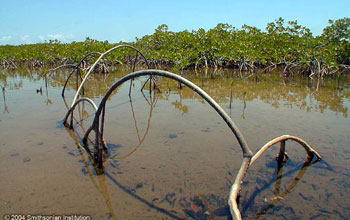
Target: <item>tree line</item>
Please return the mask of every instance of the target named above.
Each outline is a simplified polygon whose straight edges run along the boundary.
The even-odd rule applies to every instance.
[[[170,31],[167,25],[163,24],[157,27],[152,35],[146,35],[129,43],[144,53],[153,67],[158,68],[169,66],[176,70],[182,70],[186,68],[235,68],[242,72],[254,72],[259,69],[267,72],[277,67],[282,67],[283,73],[288,74],[299,73],[299,74],[323,76],[340,72],[350,68],[350,18],[344,18],[336,20],[329,20],[329,24],[320,36],[313,36],[310,30],[306,27],[299,25],[297,21],[290,21],[286,22],[282,17],[268,24],[264,32],[253,26],[244,25],[239,29],[227,24],[220,23],[215,27],[208,30],[200,29],[190,31],[186,30],[177,32]],[[87,37],[84,42],[61,43],[57,40],[52,40],[44,43],[16,46],[8,45],[0,46],[0,56],[1,66],[8,68],[14,68],[18,65],[25,64],[33,67],[49,65],[59,65],[78,62],[88,53],[94,51],[103,52],[117,44],[112,44],[107,41],[98,41]],[[123,49],[112,53],[104,60],[108,65],[130,63],[135,59],[136,54],[129,50]]]

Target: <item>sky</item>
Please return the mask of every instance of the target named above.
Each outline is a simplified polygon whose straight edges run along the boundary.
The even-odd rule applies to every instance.
[[[296,20],[301,25],[309,28],[314,36],[320,35],[324,27],[328,25],[328,19],[335,20],[350,16],[350,0],[239,0],[150,0],[146,1],[136,0],[59,0],[55,1],[45,0],[0,0],[0,45],[14,45],[39,43],[55,39],[68,44],[73,41],[83,41],[88,37],[101,41],[107,40],[111,43],[126,42],[134,42],[136,37],[140,38],[143,36],[152,34],[157,27],[162,24],[167,24],[170,31],[197,30],[201,28],[208,30],[215,27],[219,23],[227,23],[239,29],[245,24],[256,27],[264,31],[267,24],[281,17],[287,21]]]

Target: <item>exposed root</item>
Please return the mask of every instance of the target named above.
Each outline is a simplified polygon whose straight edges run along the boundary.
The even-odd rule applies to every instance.
[[[95,112],[97,111],[97,107],[95,103],[90,99],[85,97],[84,97],[80,99],[75,103],[73,105],[68,111],[65,116],[63,122],[65,126],[71,128],[72,130],[73,126],[73,114],[75,107],[81,102],[85,102],[83,101],[90,103],[93,108],[94,108]],[[69,115],[71,115],[71,119],[70,123],[67,122]]]
[[[114,91],[125,82],[130,81],[129,95],[130,97],[132,82],[135,78],[143,76],[150,76],[143,85],[141,91],[149,81],[150,85],[150,93],[151,91],[153,81],[154,89],[160,90],[154,79],[154,76],[166,77],[185,85],[201,96],[221,117],[226,123],[239,143],[243,153],[243,160],[235,181],[230,190],[230,193],[228,201],[233,219],[240,220],[241,218],[241,214],[237,204],[237,200],[243,180],[248,169],[265,151],[273,145],[280,142],[281,144],[280,150],[277,156],[278,161],[281,162],[286,155],[285,150],[285,144],[287,140],[293,140],[300,144],[305,150],[310,160],[316,155],[318,161],[322,157],[308,144],[302,139],[294,136],[284,135],[267,142],[260,150],[253,155],[244,138],[235,124],[222,108],[204,91],[199,87],[193,83],[179,75],[165,71],[159,70],[145,70],[131,73],[118,80],[106,93],[98,107],[95,104],[90,98],[82,98],[76,101],[84,84],[89,76],[98,65],[100,60],[106,55],[116,49],[123,47],[131,48],[137,51],[136,58],[138,53],[144,58],[149,69],[148,62],[141,52],[135,48],[128,45],[120,45],[110,49],[103,53],[94,52],[89,54],[100,54],[99,58],[90,66],[88,71],[81,80],[81,82],[77,90],[71,106],[68,111],[64,119],[64,124],[68,127],[73,128],[73,113],[77,104],[84,101],[89,102],[93,107],[96,113],[93,123],[85,133],[84,135],[83,142],[87,147],[88,143],[88,138],[92,130],[95,132],[95,144],[94,158],[100,168],[103,168],[103,153],[109,150],[104,139],[104,127],[106,106],[106,102]],[[252,72],[255,68],[254,63],[242,60],[240,63],[240,72],[244,69],[250,69]],[[293,65],[286,66],[285,71],[289,70]],[[71,120],[69,124],[67,121],[69,116],[71,116]],[[73,70],[66,82],[67,83],[70,77],[74,72]],[[141,140],[139,136],[140,145],[144,138]],[[79,65],[84,62],[84,58]],[[135,68],[135,64],[134,62],[133,72]],[[77,75],[79,72],[77,66]],[[151,113],[153,109],[151,105]],[[64,94],[64,87],[62,94]],[[145,135],[146,136],[148,128]]]
[[[273,145],[279,142],[283,143],[284,142],[287,140],[291,140],[295,141],[301,145],[304,148],[308,155],[312,156],[316,156],[319,161],[321,158],[321,156],[308,144],[302,139],[294,136],[288,135],[283,135],[268,142],[262,147],[261,147],[259,151],[255,153],[255,154],[252,158],[250,165],[252,165],[265,151]],[[285,147],[281,146],[281,149],[279,154],[278,157],[283,157],[283,156],[285,153]]]
[[[237,220],[241,220],[241,215],[237,205],[237,198],[245,175],[250,166],[258,159],[259,159],[264,152],[269,148],[275,144],[281,142],[281,145],[279,153],[277,157],[278,162],[282,162],[285,155],[286,157],[285,148],[285,142],[288,140],[292,140],[298,143],[304,148],[308,155],[306,161],[311,161],[314,156],[316,156],[317,160],[321,160],[321,156],[308,144],[302,139],[294,136],[288,135],[283,135],[268,142],[262,147],[260,149],[253,157],[246,158],[244,157],[241,167],[236,177],[234,184],[232,185],[228,202],[230,207],[230,211],[233,219]],[[289,187],[294,187],[296,183],[292,182],[294,183]]]

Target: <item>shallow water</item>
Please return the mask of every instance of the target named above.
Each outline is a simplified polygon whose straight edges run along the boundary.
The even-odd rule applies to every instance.
[[[87,104],[80,104],[75,113],[74,131],[65,128],[61,121],[73,99],[75,84],[73,79],[68,88],[65,100],[61,96],[61,90],[68,72],[59,72],[45,80],[41,71],[31,71],[24,69],[16,72],[6,71],[1,72],[0,85],[5,88],[0,96],[0,214],[89,215],[93,219],[228,219],[227,199],[230,187],[240,166],[243,154],[231,131],[217,113],[197,95],[187,88],[179,89],[179,84],[171,80],[158,78],[161,93],[150,93],[147,87],[142,94],[139,89],[148,78],[140,78],[133,82],[131,100],[128,95],[130,82],[123,84],[107,103],[105,131],[105,138],[110,150],[106,161],[103,175],[97,175],[89,155],[82,147],[81,139],[94,118],[93,109]],[[349,118],[350,98],[350,77],[330,78],[318,82],[298,77],[283,79],[274,74],[241,79],[235,74],[221,71],[217,73],[185,73],[185,77],[201,87],[219,103],[231,117],[245,137],[251,150],[255,152],[268,141],[283,134],[299,136],[305,140],[321,154],[323,161],[310,165],[303,165],[306,155],[302,148],[292,142],[287,142],[288,160],[278,174],[275,156],[278,152],[278,145],[267,152],[249,169],[244,181],[239,202],[240,209],[245,219],[350,219],[349,204],[345,198],[350,192],[350,122]],[[86,84],[85,96],[90,97],[98,104],[105,93],[116,80],[130,71],[120,70],[107,75],[93,75]]]

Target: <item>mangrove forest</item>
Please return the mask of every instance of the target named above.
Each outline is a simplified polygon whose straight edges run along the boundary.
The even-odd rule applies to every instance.
[[[145,55],[153,68],[172,68],[175,72],[190,68],[194,69],[203,68],[229,68],[236,69],[240,72],[269,72],[276,68],[280,68],[283,75],[297,74],[322,77],[327,75],[340,74],[350,69],[350,18],[344,18],[336,20],[329,20],[329,25],[324,28],[322,35],[314,36],[308,28],[301,25],[296,21],[286,21],[281,17],[272,22],[267,24],[264,31],[252,26],[244,25],[239,29],[228,24],[219,23],[216,27],[208,30],[201,28],[197,30],[185,30],[177,32],[170,31],[167,25],[163,24],[157,27],[153,34],[144,36],[128,43],[137,48]],[[16,68],[20,65],[27,65],[31,68],[40,67],[48,67],[78,63],[88,52],[102,52],[123,42],[113,44],[106,41],[99,41],[87,37],[84,42],[63,43],[57,40],[52,40],[44,43],[20,45],[0,45],[0,64],[2,68]],[[102,62],[107,66],[132,63],[137,55],[125,49],[107,56]]]

